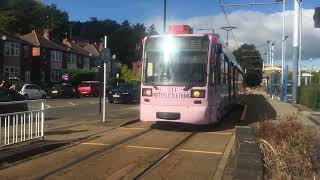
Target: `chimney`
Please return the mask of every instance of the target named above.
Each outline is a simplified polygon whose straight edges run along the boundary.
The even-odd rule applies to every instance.
[[[63,44],[69,47],[71,47],[71,45],[68,39],[69,38],[64,38],[63,40]]]
[[[50,39],[49,30],[50,29],[44,29],[43,34],[44,37],[49,40]]]

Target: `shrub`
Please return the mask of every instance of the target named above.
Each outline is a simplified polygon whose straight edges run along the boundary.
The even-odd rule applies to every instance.
[[[266,174],[267,178],[274,179],[308,179],[320,174],[319,173],[319,166],[315,160],[313,156],[313,147],[315,139],[314,138],[316,132],[306,128],[300,123],[296,121],[296,116],[288,116],[281,119],[279,123],[274,123],[270,121],[266,121],[260,122],[258,126],[255,131],[261,151],[263,157]]]

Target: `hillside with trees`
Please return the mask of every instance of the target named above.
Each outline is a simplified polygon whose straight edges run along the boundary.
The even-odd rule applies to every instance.
[[[116,54],[119,61],[124,64],[128,64],[130,66],[132,61],[135,61],[139,58],[136,50],[137,45],[147,34],[152,35],[158,34],[154,26],[146,27],[141,23],[132,24],[126,20],[120,23],[110,19],[100,20],[94,17],[90,18],[89,20],[84,22],[76,21],[70,21],[67,12],[59,10],[55,4],[47,5],[35,0],[1,0],[0,5],[0,28],[17,35],[21,35],[29,33],[34,29],[41,33],[45,29],[50,29],[50,38],[59,41],[66,37],[72,37],[72,39],[80,41],[86,41],[90,43],[95,43],[99,44],[101,42],[104,35],[108,35],[108,48],[110,48],[112,54]]]

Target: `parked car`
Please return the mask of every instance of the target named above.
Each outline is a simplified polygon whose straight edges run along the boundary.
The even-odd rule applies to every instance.
[[[80,92],[70,84],[68,83],[59,83],[54,85],[51,90],[51,97],[55,98],[55,97],[72,98],[77,97],[75,98],[80,98]]]
[[[110,90],[108,96],[109,103],[124,103],[135,102],[139,102],[140,96],[140,86],[137,84],[119,84],[119,85]]]
[[[21,90],[20,93],[21,94],[27,99],[41,99],[39,98],[45,99],[47,97],[47,93],[38,86],[34,84],[26,84],[24,85],[23,85]]]
[[[16,77],[8,77],[10,78],[6,78],[5,81],[4,79],[5,83],[3,88],[7,88],[8,90],[14,83],[16,86],[16,90],[19,91],[20,91],[22,87],[24,84],[25,83],[18,78]]]
[[[0,88],[0,102],[20,101],[26,100],[26,98],[22,95],[19,93],[15,91],[11,91],[7,89],[3,88]],[[12,113],[17,112],[28,111],[28,106],[26,102],[21,102],[23,103],[13,104],[9,104],[1,105],[0,103],[0,114]]]
[[[91,95],[97,97],[100,95],[101,90],[101,86],[99,81],[82,81],[78,86],[78,90],[80,93],[80,94],[85,96],[86,95]]]

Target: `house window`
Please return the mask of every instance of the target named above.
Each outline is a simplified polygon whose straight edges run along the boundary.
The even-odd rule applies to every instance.
[[[11,42],[5,42],[4,47],[4,52],[5,56],[19,56],[20,52],[20,45],[19,43]]]
[[[4,71],[5,77],[19,77],[19,68],[15,66],[4,66]]]
[[[51,53],[51,61],[62,61],[62,52],[60,51],[56,51],[52,50]]]
[[[38,47],[33,47],[32,50],[32,56],[40,56],[40,48]]]
[[[70,53],[68,53],[67,63],[70,64],[76,64],[77,60],[77,55]]]
[[[90,58],[86,57],[84,57],[84,66],[89,67],[90,67]]]
[[[30,71],[25,71],[25,80],[26,82],[30,82],[31,78],[30,77]]]
[[[60,82],[61,80],[62,75],[62,71],[61,70],[51,69],[50,78],[51,82]]]

